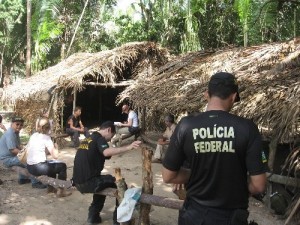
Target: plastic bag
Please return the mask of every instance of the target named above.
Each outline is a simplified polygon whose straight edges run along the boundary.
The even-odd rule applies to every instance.
[[[123,200],[117,209],[117,220],[119,223],[129,221],[131,218],[135,207],[141,195],[141,188],[130,188],[125,191]]]

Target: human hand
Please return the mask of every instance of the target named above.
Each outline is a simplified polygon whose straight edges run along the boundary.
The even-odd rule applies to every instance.
[[[184,184],[173,184],[173,190],[172,190],[174,194],[176,194],[180,200],[185,200],[186,196],[186,191],[184,187]]]
[[[140,146],[142,142],[140,141],[136,141],[132,142],[129,146],[129,149],[132,150],[133,149],[137,149],[139,146],[140,148]]]
[[[184,184],[173,184],[172,191],[175,192],[173,191],[178,191],[184,189]]]

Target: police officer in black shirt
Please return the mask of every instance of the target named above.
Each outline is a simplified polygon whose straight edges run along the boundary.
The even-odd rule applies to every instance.
[[[80,145],[75,156],[73,172],[73,185],[82,193],[96,193],[106,188],[111,187],[116,188],[115,179],[112,175],[101,175],[101,171],[103,170],[105,161],[111,158],[111,156],[115,155],[134,149],[138,148],[141,143],[140,141],[133,141],[130,145],[114,148],[109,146],[107,142],[111,140],[115,133],[115,127],[113,122],[108,121],[101,124],[99,131],[93,132],[91,136],[83,140]],[[101,223],[100,213],[104,205],[106,196],[94,194],[93,196],[93,200],[89,208],[88,219],[88,223],[93,224]],[[113,218],[114,224],[118,224],[116,220],[116,209],[115,209]]]
[[[235,102],[240,100],[237,83],[235,78],[231,73],[220,72],[213,75],[209,82],[206,94],[208,100],[207,111],[195,116],[188,116],[182,119],[176,128],[171,139],[166,155],[163,162],[163,169],[162,174],[164,182],[178,184],[186,184],[187,196],[183,208],[179,211],[178,225],[246,225],[248,216],[248,200],[249,194],[255,194],[263,192],[265,188],[266,178],[266,161],[262,151],[261,138],[257,126],[250,120],[229,113]],[[183,164],[186,161],[189,165],[190,169],[184,169]]]

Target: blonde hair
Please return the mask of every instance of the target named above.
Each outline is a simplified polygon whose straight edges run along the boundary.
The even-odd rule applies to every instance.
[[[40,118],[38,122],[37,132],[40,133],[44,134],[48,134],[51,127],[50,128],[50,123],[48,118],[42,117],[44,118]]]

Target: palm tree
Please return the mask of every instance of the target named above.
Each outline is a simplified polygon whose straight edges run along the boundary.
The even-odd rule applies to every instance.
[[[31,11],[32,7],[31,0],[27,0],[27,28],[26,32],[27,36],[27,40],[26,57],[26,76],[27,78],[31,76]]]

